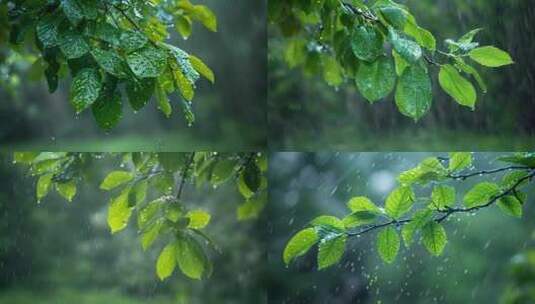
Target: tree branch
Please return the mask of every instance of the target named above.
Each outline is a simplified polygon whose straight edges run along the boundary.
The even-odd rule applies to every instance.
[[[448,208],[444,210],[435,210],[439,213],[443,215],[433,218],[437,223],[441,223],[454,214],[459,213],[471,213],[490,206],[496,203],[499,199],[512,194],[516,195],[518,187],[524,182],[528,180],[531,181],[535,176],[535,169],[530,168],[532,171],[527,175],[519,179],[510,187],[503,191],[499,194],[494,196],[485,204],[468,208]],[[393,220],[381,224],[373,225],[367,227],[358,231],[352,231],[345,233],[349,236],[359,236],[371,231],[393,225],[400,226],[411,222],[413,219],[404,219],[402,220]],[[484,171],[494,173],[511,169],[516,166],[512,166],[510,167]],[[526,169],[526,167],[519,167],[522,169]]]
[[[465,180],[471,177],[477,176],[488,175],[505,171],[512,170],[530,170],[534,168],[532,168],[524,166],[509,166],[507,167],[499,168],[491,170],[484,170],[467,174],[462,174],[456,175],[450,174],[446,176],[449,178],[463,180]]]
[[[190,168],[193,162],[195,154],[193,151],[186,161],[185,164],[184,168],[182,172],[181,179],[176,198],[179,200],[182,194],[186,179]]]

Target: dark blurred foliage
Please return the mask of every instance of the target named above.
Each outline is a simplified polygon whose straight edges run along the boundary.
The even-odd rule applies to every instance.
[[[266,136],[266,46],[265,1],[253,1],[241,0],[229,2],[210,0],[194,2],[209,6],[218,16],[218,33],[212,33],[198,25],[194,26],[193,33],[187,41],[175,35],[171,43],[202,58],[216,73],[216,82],[213,86],[207,81],[199,82],[193,107],[197,120],[193,127],[188,127],[181,112],[179,97],[175,95],[171,100],[175,111],[170,119],[166,119],[156,108],[156,101],[152,102],[136,114],[124,103],[124,117],[120,124],[108,134],[98,128],[89,112],[76,117],[68,99],[70,80],[61,82],[59,91],[52,95],[47,92],[46,82],[42,78],[35,83],[30,68],[20,74],[17,89],[5,85],[0,88],[0,143],[21,149],[44,148],[51,150],[87,150],[96,151],[111,150],[115,151],[138,150],[160,151],[164,150],[185,151],[208,149],[223,151],[234,150],[239,146],[243,151],[265,146]],[[0,70],[9,54],[7,45],[0,45]],[[0,13],[0,25],[4,24],[1,16],[6,14]],[[6,34],[2,27],[0,35]],[[22,61],[19,66],[28,64]]]
[[[58,304],[68,303],[93,304],[151,303],[156,304],[184,303],[265,303],[267,297],[261,283],[261,275],[264,271],[265,251],[264,245],[256,236],[264,229],[260,221],[240,222],[236,219],[236,208],[240,200],[238,192],[231,182],[214,189],[208,186],[200,189],[188,184],[181,199],[189,206],[202,208],[212,213],[212,221],[205,232],[211,236],[221,252],[212,251],[210,257],[214,265],[214,274],[204,281],[195,281],[187,278],[177,271],[163,283],[156,277],[155,262],[166,240],[160,240],[150,250],[143,251],[134,225],[119,233],[111,235],[106,220],[109,195],[97,189],[104,176],[120,164],[120,159],[105,158],[94,162],[86,174],[85,181],[72,203],[68,203],[55,193],[50,195],[38,205],[35,196],[35,178],[24,174],[25,170],[12,164],[11,154],[0,154],[0,246],[0,304],[21,304],[33,303]]]
[[[456,0],[425,1],[405,0],[400,2],[407,5],[418,20],[419,24],[433,32],[441,49],[445,46],[443,41],[448,38],[457,38],[471,29],[481,27],[485,29],[477,38],[484,44],[493,44],[511,53],[516,63],[504,69],[488,70],[483,75],[489,87],[487,95],[479,94],[475,112],[471,111],[458,105],[439,88],[438,81],[434,79],[434,99],[430,112],[418,124],[399,114],[392,97],[371,105],[356,92],[354,84],[345,84],[337,90],[327,86],[320,77],[307,77],[299,70],[289,70],[282,58],[283,45],[280,33],[274,25],[269,25],[268,85],[269,89],[268,105],[271,143],[273,147],[288,149],[297,148],[311,150],[320,147],[342,150],[431,150],[436,151],[456,149],[476,150],[509,149],[520,149],[530,147],[534,142],[531,137],[535,132],[535,65],[531,57],[535,50],[535,29],[531,25],[535,16],[535,2],[523,0],[478,0],[474,1]]]
[[[532,220],[535,209],[533,205],[535,190],[530,188],[522,219],[508,217],[495,206],[476,213],[456,216],[444,224],[449,238],[444,253],[441,257],[430,257],[421,245],[413,244],[409,249],[402,245],[398,256],[393,264],[385,264],[378,256],[374,232],[348,241],[345,254],[340,264],[322,271],[316,270],[316,252],[312,250],[286,268],[282,260],[283,249],[290,237],[317,216],[327,214],[341,216],[347,213],[346,202],[353,196],[367,196],[378,205],[383,205],[385,197],[396,185],[395,179],[399,173],[413,167],[427,156],[448,156],[441,153],[274,153],[270,160],[270,201],[265,218],[269,219],[265,239],[268,249],[268,272],[265,277],[265,285],[270,296],[270,303],[304,304],[323,303],[398,303],[424,304],[435,303],[494,303],[503,298],[505,303],[533,303],[529,302],[508,302],[504,300],[510,289],[534,288],[533,279],[525,280],[519,286],[518,270],[525,266],[511,266],[511,257],[535,245],[535,225]],[[479,153],[474,155],[474,166],[479,169],[496,168],[505,165],[495,161],[499,153]],[[476,183],[483,180],[479,178],[453,183],[457,191],[459,199]],[[487,177],[486,181],[494,181],[494,178]]]

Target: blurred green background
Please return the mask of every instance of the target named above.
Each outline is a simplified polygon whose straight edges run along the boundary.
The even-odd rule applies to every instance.
[[[456,215],[444,223],[449,239],[443,255],[439,257],[431,257],[422,245],[415,244],[409,250],[402,245],[394,264],[387,265],[379,258],[375,245],[376,232],[348,240],[345,256],[339,264],[322,271],[316,269],[316,253],[312,250],[286,268],[282,260],[282,251],[290,237],[317,216],[327,214],[339,216],[347,214],[346,203],[353,196],[367,196],[379,205],[383,205],[385,197],[396,185],[396,178],[399,173],[413,167],[428,156],[448,156],[444,153],[274,153],[270,159],[270,201],[265,218],[269,219],[266,229],[266,244],[268,252],[268,273],[264,279],[271,303],[305,304],[326,303],[397,303],[418,304],[441,303],[491,303],[522,304],[535,303],[535,224],[533,220],[535,187],[527,186],[528,198],[522,220],[504,215],[496,206],[481,210],[475,215]],[[494,160],[500,153],[475,153],[474,164],[478,170],[506,166]],[[453,184],[458,190],[459,196],[482,179],[478,177]]]
[[[192,281],[176,271],[166,282],[160,282],[156,275],[155,265],[159,252],[165,244],[164,238],[144,253],[135,226],[131,224],[126,230],[112,236],[106,222],[109,195],[97,188],[106,174],[118,167],[122,160],[109,157],[94,161],[77,195],[70,204],[56,194],[51,194],[38,205],[35,196],[35,178],[28,176],[25,169],[13,164],[11,155],[0,153],[0,252],[0,304],[28,304],[32,303],[53,304],[132,304],[151,303],[155,304],[254,303],[265,303],[267,298],[261,280],[265,262],[265,247],[259,238],[252,236],[259,235],[263,227],[260,221],[240,222],[236,219],[236,209],[242,199],[233,183],[224,184],[214,190],[211,185],[197,190],[193,185],[186,185],[182,198],[186,205],[205,209],[212,214],[212,221],[206,229],[207,233],[221,249],[221,253],[209,252],[214,265],[214,271],[211,277],[202,281]]]
[[[6,86],[0,86],[0,145],[19,150],[105,151],[182,151],[203,150],[234,151],[238,147],[242,150],[253,150],[266,144],[266,42],[265,1],[236,0],[232,1],[202,0],[194,3],[208,5],[218,16],[218,33],[211,33],[196,23],[191,37],[185,41],[174,33],[172,43],[201,58],[213,69],[216,75],[216,84],[212,85],[207,81],[199,81],[193,108],[198,120],[193,127],[188,127],[182,113],[177,94],[173,94],[174,113],[170,119],[165,118],[156,108],[156,102],[150,103],[136,115],[127,104],[123,105],[125,114],[119,125],[108,134],[98,128],[89,110],[76,119],[68,100],[68,86],[70,82],[63,81],[55,94],[49,94],[45,80],[32,82],[27,72],[23,72],[15,81],[20,85],[12,92],[6,88],[13,84],[11,80],[2,80],[8,69],[0,67],[0,85],[3,81]],[[7,55],[5,44],[0,46],[0,60]],[[16,70],[27,70],[22,62],[10,67]]]
[[[435,34],[439,48],[444,49],[444,39],[457,38],[471,29],[483,27],[484,31],[477,36],[482,45],[492,44],[510,52],[516,64],[502,69],[487,69],[482,75],[490,88],[486,95],[479,94],[475,112],[459,106],[439,88],[436,68],[433,68],[434,98],[430,113],[417,123],[399,113],[393,101],[393,96],[371,105],[360,96],[352,82],[336,90],[325,84],[321,77],[307,77],[298,69],[290,70],[282,58],[283,47],[281,35],[276,26],[268,25],[269,48],[268,61],[268,101],[270,145],[275,149],[313,151],[327,147],[331,150],[360,151],[412,151],[483,150],[487,151],[527,149],[535,144],[535,64],[532,58],[535,48],[535,29],[532,25],[535,17],[535,2],[524,0],[436,0],[399,0],[409,7],[419,24]]]

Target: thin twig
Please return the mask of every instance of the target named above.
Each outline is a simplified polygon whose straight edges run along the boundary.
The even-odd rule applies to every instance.
[[[499,168],[491,170],[484,170],[476,172],[474,172],[466,174],[459,174],[455,175],[451,174],[447,175],[448,178],[454,179],[465,180],[471,177],[478,176],[487,175],[501,172],[511,170],[528,170],[532,169],[532,168],[524,166],[509,166],[507,167]]]

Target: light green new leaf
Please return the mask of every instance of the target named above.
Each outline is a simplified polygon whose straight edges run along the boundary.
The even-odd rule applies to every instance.
[[[400,246],[400,238],[396,230],[392,227],[387,227],[378,233],[377,238],[377,249],[381,258],[387,263],[392,263],[395,259],[398,253]]]
[[[431,220],[422,228],[422,240],[424,245],[429,252],[430,253],[435,256],[440,256],[442,253],[447,242],[447,237],[446,232],[442,225],[435,221]]]
[[[322,226],[326,227],[331,228],[338,231],[344,231],[345,229],[344,223],[338,218],[334,216],[323,215],[317,217],[310,222],[311,225],[316,226]]]
[[[329,86],[338,87],[343,81],[343,70],[336,59],[331,56],[322,56],[323,68],[323,77]]]
[[[75,109],[76,113],[79,113],[86,109],[94,103],[98,98],[102,87],[101,83],[101,79],[99,74],[97,70],[92,68],[86,68],[79,71],[73,79],[71,86],[70,97],[71,103]]]
[[[449,170],[452,172],[461,170],[471,166],[472,162],[472,153],[468,152],[452,152],[454,153],[450,153],[449,158],[450,156],[449,165]]]
[[[319,238],[315,229],[313,228],[307,228],[300,231],[292,237],[285,247],[283,254],[283,262],[287,265],[295,258],[304,255],[312,246],[318,242]]]
[[[174,271],[176,267],[177,259],[176,260],[177,254],[177,243],[173,242],[165,246],[161,252],[157,260],[156,267],[156,271],[159,278],[162,281],[169,277]]]
[[[134,173],[127,171],[113,171],[107,175],[103,181],[100,185],[100,189],[105,190],[111,190],[130,181],[134,178]]]
[[[141,241],[143,250],[146,250],[152,245],[159,235],[164,223],[163,221],[158,221],[160,222],[157,222],[144,232],[141,237]]]
[[[423,209],[416,212],[413,216],[410,222],[404,225],[401,232],[402,237],[407,248],[410,246],[413,240],[414,234],[419,230],[432,218],[433,212],[431,209]]]
[[[205,227],[209,224],[211,217],[211,215],[205,211],[199,209],[197,210],[192,210],[187,213],[186,216],[189,220],[188,228],[197,229],[201,229]]]
[[[370,224],[376,221],[378,214],[374,212],[368,211],[357,211],[343,218],[342,221],[346,229],[360,226]]]
[[[345,250],[345,245],[347,238],[347,234],[341,234],[333,237],[322,239],[319,244],[318,255],[318,269],[320,270],[328,267],[339,262],[343,255]]]
[[[214,72],[199,58],[195,56],[191,55],[189,55],[189,59],[191,63],[191,64],[196,71],[211,82],[211,83],[215,83],[215,79]]]
[[[359,66],[355,79],[360,93],[370,102],[374,102],[388,96],[394,88],[396,80],[396,74],[394,65],[390,57],[382,56],[372,63],[362,62]]]
[[[53,174],[49,173],[50,174],[45,174],[40,176],[37,182],[36,193],[37,198],[38,202],[49,193],[51,187]]]
[[[444,91],[454,99],[458,104],[474,109],[477,96],[475,89],[472,84],[457,71],[452,65],[446,64],[441,67],[439,74],[439,82]]]
[[[411,187],[398,187],[392,191],[389,195],[386,200],[385,209],[387,214],[394,219],[398,219],[406,213],[412,208],[415,199],[415,195]]]
[[[164,90],[160,84],[156,84],[156,98],[158,106],[157,106],[160,111],[168,118],[169,118],[172,113],[172,108],[168,97]]]
[[[474,186],[464,197],[464,205],[469,208],[484,205],[488,203],[495,196],[500,193],[500,189],[497,184],[488,182],[483,182]]]
[[[506,214],[515,217],[521,218],[523,209],[522,207],[522,203],[518,198],[513,195],[508,195],[499,199],[497,203],[498,207]]]
[[[198,242],[194,239],[190,237],[182,237],[177,240],[178,247],[177,245],[176,258],[179,266],[181,270],[186,276],[190,278],[199,280],[207,274],[207,270],[210,268],[208,264],[209,263],[203,249]]]
[[[470,65],[466,63],[461,59],[457,58],[455,62],[455,66],[464,72],[470,75],[475,79],[483,93],[487,93],[487,87],[485,82],[479,73],[475,68]]]
[[[402,114],[412,118],[416,121],[422,117],[430,108],[432,100],[432,90],[431,81],[426,70],[416,65],[413,65],[406,68],[399,80],[396,90],[395,97],[396,105]]]
[[[432,191],[431,200],[432,198],[432,206],[435,208],[442,209],[445,207],[450,207],[454,205],[456,196],[455,190],[453,187],[445,185],[436,185]]]
[[[217,162],[213,169],[211,181],[216,185],[222,184],[232,177],[235,172],[235,168],[237,164],[236,161],[229,159],[224,159]]]
[[[110,201],[110,204],[108,210],[108,215],[107,222],[112,234],[120,231],[124,229],[127,225],[132,213],[132,208],[128,201],[130,190],[129,186],[122,191],[120,195]]]
[[[361,196],[357,197],[353,197],[348,201],[347,206],[352,212],[367,211],[368,211],[376,213],[382,213],[381,209],[374,204],[369,198]]]
[[[371,26],[359,26],[352,32],[351,44],[354,55],[358,58],[365,61],[372,62],[383,53],[383,39],[382,35],[375,27]]]
[[[491,67],[499,67],[512,64],[514,63],[512,59],[508,53],[498,48],[491,46],[486,46],[482,47],[476,48],[469,52],[470,58],[475,61],[484,66]]]
[[[56,183],[56,189],[58,193],[68,201],[71,202],[77,192],[77,188],[76,183],[74,180],[72,180],[65,183]]]

